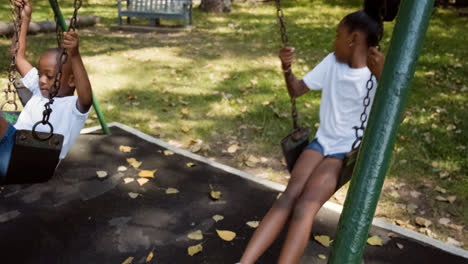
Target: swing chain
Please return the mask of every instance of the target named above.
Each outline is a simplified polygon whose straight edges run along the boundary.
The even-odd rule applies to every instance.
[[[282,9],[280,4],[280,0],[276,0],[275,2],[276,4],[278,21],[280,25],[281,40],[282,40],[283,47],[287,46],[289,41],[286,28],[284,21],[284,13]],[[291,103],[291,114],[293,121],[293,129],[295,130],[299,127],[298,124],[298,114],[296,104],[296,98],[292,95],[290,99]]]
[[[362,139],[365,128],[365,124],[368,118],[367,112],[367,108],[368,108],[371,102],[370,95],[370,93],[374,86],[374,82],[373,81],[374,76],[371,72],[371,75],[369,79],[366,84],[367,93],[363,100],[363,103],[364,109],[360,116],[361,125],[359,126],[354,126],[353,128],[355,131],[355,136],[356,138],[352,145],[352,150],[354,150],[358,148]],[[359,132],[359,131],[362,131],[361,136]]]
[[[66,50],[62,48],[62,52],[59,56],[58,61],[58,70],[55,76],[54,82],[52,86],[49,91],[49,101],[44,105],[45,109],[43,112],[43,119],[35,124],[33,128],[33,135],[36,135],[36,131],[35,130],[38,124],[49,125],[50,128],[49,137],[43,139],[36,136],[36,139],[43,140],[48,140],[52,136],[53,132],[53,126],[49,123],[50,116],[52,112],[51,106],[55,100],[53,99],[58,93],[59,89],[61,86],[61,81],[63,74],[63,67],[66,63],[68,59],[68,55]],[[74,0],[74,12],[70,22],[69,31],[75,31],[77,23],[77,18],[78,10],[82,4],[82,0]],[[55,14],[56,32],[58,47],[61,47],[63,40],[63,30],[60,25],[57,14]],[[55,3],[58,8],[58,4],[55,0]]]
[[[24,8],[23,6],[17,8],[12,0],[10,0],[11,10],[11,14],[13,18],[14,36],[13,34],[11,49],[11,61],[9,66],[8,81],[8,88],[4,90],[6,102],[2,105],[0,110],[2,110],[6,104],[10,104],[14,105],[14,110],[17,111],[18,107],[16,101],[17,97],[17,93],[16,89],[12,89],[12,87],[16,78],[16,71],[17,73],[16,64],[16,60],[20,44],[19,41],[19,35],[21,31],[22,19],[21,15]],[[10,99],[11,92],[13,95],[13,99]]]

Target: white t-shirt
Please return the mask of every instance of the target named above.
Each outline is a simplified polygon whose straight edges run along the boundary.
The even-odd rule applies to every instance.
[[[324,147],[324,155],[349,152],[355,139],[355,131],[352,127],[361,125],[360,116],[364,109],[363,102],[367,92],[366,85],[371,73],[367,67],[359,68],[351,68],[348,64],[338,62],[333,52],[326,57],[315,68],[304,76],[303,80],[309,89],[314,90],[322,90],[322,95],[320,107],[320,125],[316,134],[317,141]],[[377,81],[373,77],[374,87],[370,92],[371,102],[371,106],[374,99],[375,93],[377,86]],[[370,111],[370,105],[366,111],[368,115]]]
[[[64,159],[67,153],[83,127],[87,118],[89,111],[83,114],[76,107],[78,96],[68,96],[66,97],[55,97],[54,101],[51,105],[52,112],[49,121],[54,126],[54,134],[59,134],[64,136],[64,141],[60,155],[60,159]],[[43,118],[44,105],[50,100],[42,96],[39,86],[39,77],[37,69],[33,68],[21,79],[23,83],[33,94],[22,111],[14,127],[19,130],[31,130],[34,125]],[[49,126],[45,126],[41,124],[37,126],[37,132],[49,132],[50,130]]]

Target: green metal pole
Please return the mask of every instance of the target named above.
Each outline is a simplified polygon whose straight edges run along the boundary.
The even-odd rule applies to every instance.
[[[57,17],[57,20],[61,27],[62,31],[67,32],[69,29],[68,25],[67,25],[65,20],[56,0],[49,0],[49,2],[54,12]],[[111,135],[111,133],[108,127],[97,100],[93,92],[93,105],[103,131],[106,135]]]
[[[383,73],[376,94],[368,125],[361,148],[339,223],[337,233],[329,259],[328,264],[360,264],[368,236],[368,232],[374,215],[386,173],[388,169],[395,140],[402,114],[409,91],[410,83],[413,78],[417,61],[422,47],[434,4],[434,0],[404,0],[401,4],[399,14],[386,60]]]

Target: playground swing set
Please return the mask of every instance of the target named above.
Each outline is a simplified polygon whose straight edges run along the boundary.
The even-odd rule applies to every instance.
[[[59,163],[59,156],[62,148],[63,140],[63,135],[55,134],[53,126],[49,121],[52,111],[50,107],[53,103],[58,91],[62,74],[62,66],[67,62],[67,54],[64,49],[58,59],[58,70],[54,78],[54,82],[49,97],[49,101],[44,105],[43,118],[34,125],[31,130],[19,130],[16,132],[15,141],[7,173],[6,178],[2,184],[23,184],[44,182],[50,179],[54,174],[55,170]],[[19,47],[19,35],[21,31],[22,17],[21,18],[22,8],[15,8],[11,1],[13,16],[17,18],[14,22],[14,35],[12,39],[12,58],[8,78],[8,87],[4,90],[5,96],[5,101],[0,108],[0,113],[10,124],[15,124],[20,114],[16,100],[18,96],[22,105],[25,106],[31,97],[32,93],[26,88],[18,77],[16,66],[16,59]],[[66,24],[57,2],[57,0],[49,0],[51,6],[55,13],[56,29],[58,46],[61,46],[63,31],[76,30],[78,9],[81,7],[81,0],[74,0],[74,12],[70,22],[70,28]],[[102,114],[97,101],[93,94],[93,105],[99,118],[104,133],[111,134]],[[47,126],[50,132],[38,132],[36,130],[39,125]],[[12,105],[15,111],[6,111],[4,110],[7,105]]]
[[[392,151],[404,107],[409,91],[409,87],[414,75],[416,65],[428,26],[435,0],[420,0],[416,1],[402,0],[389,49],[372,110],[369,115],[369,121],[364,135],[358,135],[365,130],[363,125],[367,119],[367,109],[369,98],[363,99],[364,110],[361,116],[362,125],[354,127],[356,131],[356,140],[353,145],[353,150],[349,153],[342,173],[353,174],[328,263],[335,264],[345,263],[356,264],[361,263],[362,256],[385,176],[389,166]],[[21,174],[15,175],[19,180],[10,183],[34,183],[48,180],[52,176],[58,161],[61,145],[60,135],[54,135],[52,125],[50,132],[43,134],[35,132],[35,128],[17,134],[15,149],[21,149],[21,145],[29,149],[21,153],[14,150],[12,160],[21,169]],[[293,129],[292,133],[282,140],[281,144],[290,170],[308,140],[308,130],[298,126],[295,99],[291,98],[292,107]],[[14,123],[20,112],[3,111],[5,104],[13,104],[17,111],[16,98],[18,93],[23,106],[27,101],[27,97],[24,93],[25,89],[15,77],[15,54],[10,69],[8,89],[5,90],[6,100],[0,110],[7,120]],[[54,11],[58,29],[60,24],[61,31],[69,30],[55,0],[49,0]],[[281,28],[282,44],[286,45],[288,41],[283,19],[283,12],[280,6],[280,0],[276,0],[278,17]],[[96,100],[94,100],[94,105],[104,132],[110,134]],[[21,22],[21,10],[17,10],[16,32],[13,41],[18,38]],[[47,124],[48,120],[47,116],[52,112],[45,105],[44,119],[38,123]],[[388,0],[377,1],[365,0],[364,5],[380,5]],[[82,0],[75,0],[75,12],[72,19],[76,21],[76,15]],[[43,151],[44,155],[34,155],[35,159],[46,159],[34,163],[31,153]],[[369,93],[374,86],[371,75],[366,87]],[[53,88],[59,87],[57,76]],[[37,177],[42,169],[45,177]],[[343,177],[339,184],[345,183],[347,179]],[[70,29],[74,30],[76,24],[72,23]],[[15,86],[18,91],[13,91],[10,86]],[[53,96],[51,96],[49,103],[53,103]],[[9,99],[9,94],[13,94],[13,99]],[[386,10],[382,10],[381,14],[385,14]],[[64,63],[60,60],[59,65]],[[373,137],[368,135],[379,135]]]

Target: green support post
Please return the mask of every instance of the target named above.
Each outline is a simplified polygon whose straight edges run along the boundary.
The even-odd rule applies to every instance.
[[[397,132],[409,91],[410,83],[413,78],[418,58],[422,47],[434,4],[434,0],[403,0],[401,5],[383,72],[376,94],[375,99],[354,172],[339,223],[328,264],[360,264],[368,236],[369,229],[372,222],[387,170],[389,166]]]
[[[68,25],[67,25],[59,6],[56,0],[49,0],[49,2],[53,10],[55,15],[57,16],[57,20],[61,27],[62,31],[67,32],[69,29]],[[106,135],[111,135],[111,133],[108,127],[97,100],[93,92],[93,106],[98,117],[101,126],[103,131]]]

